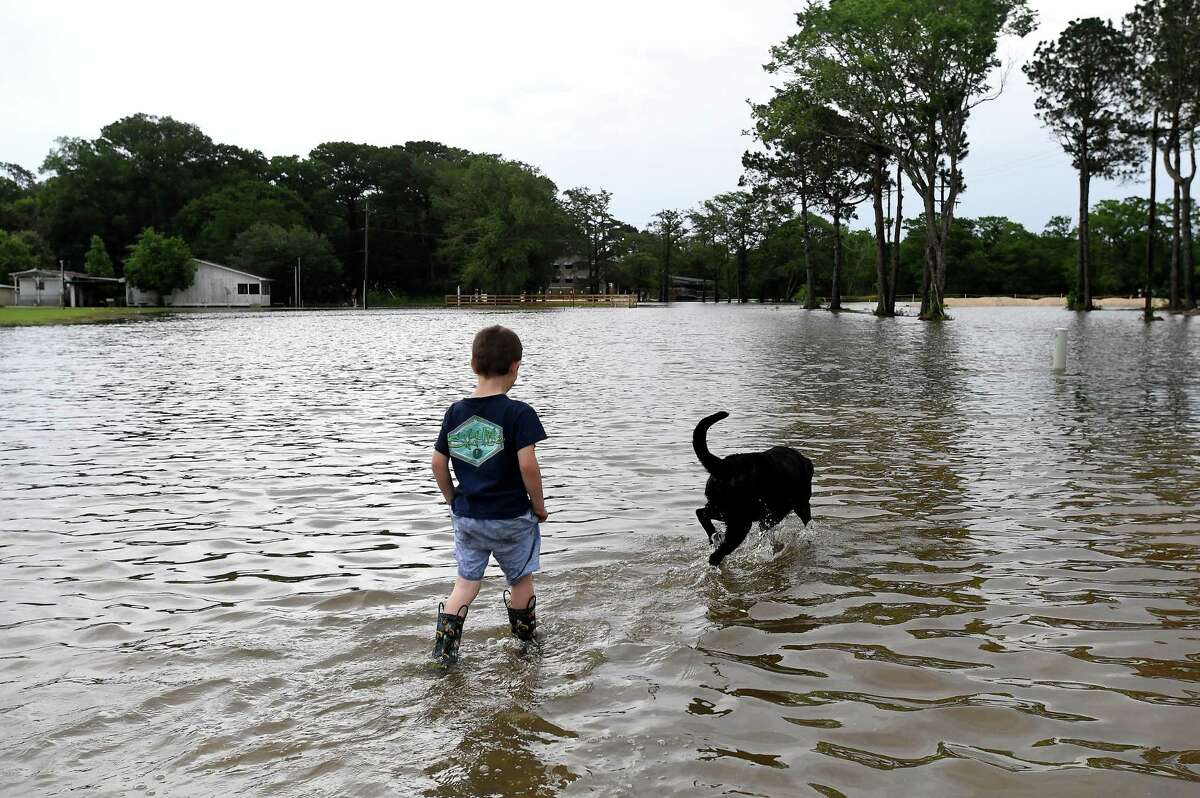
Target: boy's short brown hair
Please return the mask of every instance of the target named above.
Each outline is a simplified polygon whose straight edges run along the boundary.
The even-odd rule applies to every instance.
[[[511,330],[498,324],[480,330],[474,338],[472,348],[472,369],[482,376],[502,376],[507,374],[512,364],[521,360],[523,352],[520,338]]]

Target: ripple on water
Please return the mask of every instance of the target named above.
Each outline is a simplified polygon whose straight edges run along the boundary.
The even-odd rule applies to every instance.
[[[195,314],[137,324],[0,330],[0,368],[8,422],[0,430],[0,793],[376,795],[744,795],[1195,794],[1200,776],[1200,463],[1196,330],[1187,318],[1142,328],[1132,313],[1073,315],[1049,309],[962,309],[950,325],[780,309],[710,305],[624,312]],[[475,328],[500,320],[521,332],[527,357],[514,395],[537,406],[552,437],[539,447],[550,506],[539,586],[544,646],[532,655],[511,641],[494,574],[469,616],[461,668],[444,674],[425,661],[436,603],[455,574],[451,531],[426,468],[444,405],[470,390],[463,358]],[[719,572],[708,569],[695,516],[705,477],[689,447],[694,420],[720,408],[733,414],[709,435],[716,453],[796,444],[817,463],[813,522],[755,535]],[[1071,328],[1070,371],[1058,378],[1045,369],[1055,326]]]

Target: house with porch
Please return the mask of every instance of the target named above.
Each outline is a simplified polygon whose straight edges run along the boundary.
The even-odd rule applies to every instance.
[[[10,274],[15,286],[14,305],[22,306],[83,307],[106,304],[120,295],[125,279],[97,277],[80,272],[66,270],[30,269]]]

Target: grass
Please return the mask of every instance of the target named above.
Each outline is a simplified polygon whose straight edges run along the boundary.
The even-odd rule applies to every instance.
[[[55,325],[81,323],[89,323],[151,317],[172,312],[172,309],[156,308],[121,307],[64,308],[60,307],[0,307],[0,327]]]

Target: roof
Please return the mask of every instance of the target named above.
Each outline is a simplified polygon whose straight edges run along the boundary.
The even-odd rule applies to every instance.
[[[67,280],[67,284],[117,283],[124,283],[126,278],[106,277],[102,277],[84,274],[69,272]]]
[[[36,268],[32,269],[10,273],[10,277],[21,277],[25,276],[34,277],[58,277],[62,276],[71,277],[88,277],[86,273],[68,270],[46,269]]]
[[[226,265],[213,262],[197,258],[192,259],[197,263],[224,270],[262,281],[274,281],[273,278],[267,278],[231,267]]]

